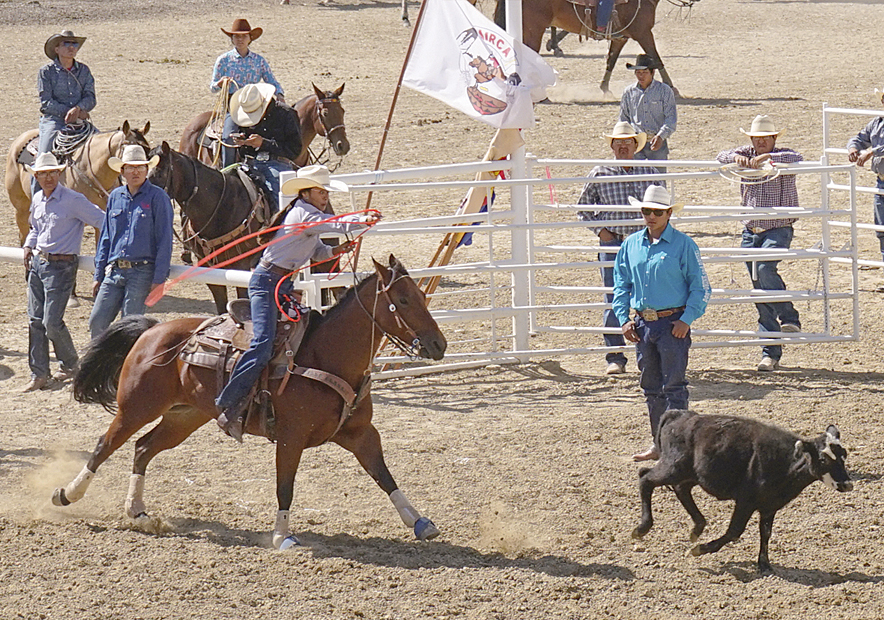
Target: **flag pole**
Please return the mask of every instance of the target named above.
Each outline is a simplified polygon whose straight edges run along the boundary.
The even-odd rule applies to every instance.
[[[382,136],[374,170],[379,170],[393,115],[408,62],[410,58],[417,34],[421,26],[425,8],[429,0],[422,0],[420,8],[413,28],[406,55],[399,76]],[[365,209],[369,209],[371,203],[373,192],[369,191],[367,197]]]

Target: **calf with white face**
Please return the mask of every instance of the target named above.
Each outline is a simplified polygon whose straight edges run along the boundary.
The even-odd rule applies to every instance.
[[[751,419],[720,415],[699,415],[691,411],[669,410],[661,420],[657,440],[661,455],[656,467],[639,470],[642,519],[631,535],[639,539],[652,528],[651,496],[657,486],[670,486],[695,523],[690,538],[696,542],[706,526],[706,521],[694,502],[691,491],[697,485],[719,500],[735,500],[735,507],[728,529],[722,537],[694,547],[691,554],[697,556],[718,551],[726,544],[740,537],[753,513],[759,511],[760,541],[758,568],[763,573],[772,572],[767,550],[775,513],[799,495],[805,487],[818,479],[839,492],[850,491],[853,486],[845,466],[846,451],[841,444],[838,428],[831,424],[819,437],[808,440],[786,430]]]

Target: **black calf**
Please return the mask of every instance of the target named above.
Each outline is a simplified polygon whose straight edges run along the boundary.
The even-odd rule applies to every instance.
[[[736,503],[728,529],[722,537],[694,547],[691,553],[696,556],[715,552],[742,535],[753,512],[758,511],[760,516],[760,548],[757,566],[762,573],[772,572],[768,556],[768,546],[775,514],[816,479],[841,492],[852,490],[852,483],[845,467],[846,450],[841,446],[839,430],[831,424],[823,434],[812,440],[806,440],[786,430],[750,419],[719,415],[699,415],[691,411],[669,410],[662,417],[656,440],[662,454],[656,466],[640,470],[641,520],[631,535],[641,539],[653,526],[651,499],[655,487],[670,485],[694,522],[690,540],[697,541],[707,523],[693,500],[690,490],[697,485],[719,500],[733,499]]]

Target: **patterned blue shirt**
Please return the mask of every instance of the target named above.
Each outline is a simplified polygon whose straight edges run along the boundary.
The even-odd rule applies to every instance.
[[[40,110],[43,115],[54,117],[63,120],[68,111],[76,106],[87,112],[95,108],[96,102],[94,79],[89,69],[85,64],[75,61],[70,71],[65,69],[57,59],[42,67],[38,73],[37,85],[40,99]]]
[[[704,313],[711,295],[711,288],[701,258],[698,246],[688,235],[677,230],[669,223],[658,241],[651,242],[646,229],[629,236],[620,247],[616,257],[614,269],[614,296],[612,308],[621,326],[629,321],[630,308],[640,311],[648,309],[661,310],[687,306],[680,320],[689,325]]]
[[[260,55],[251,51],[243,58],[235,48],[218,57],[215,62],[210,87],[211,92],[216,93],[221,89],[219,82],[222,78],[227,77],[235,81],[236,85],[231,84],[229,92],[232,93],[248,84],[256,83],[263,81],[274,86],[277,94],[284,95],[284,90],[274,76],[267,61]]]
[[[677,119],[677,113],[674,92],[668,85],[654,79],[644,91],[637,83],[628,86],[622,94],[619,120],[629,122],[636,131],[645,132],[648,136],[648,141],[658,134],[665,141],[676,131]]]
[[[602,183],[586,183],[577,204],[600,205],[629,205],[628,196],[642,200],[646,188],[651,185],[665,185],[660,181],[630,181]],[[657,168],[644,166],[595,166],[589,174],[588,178],[629,175],[658,174]],[[640,211],[599,211],[578,211],[578,219],[593,222],[628,219],[642,219]],[[629,235],[645,227],[641,225],[603,226],[611,232],[620,235]],[[603,227],[593,227],[593,231],[598,233]]]
[[[168,277],[171,262],[173,211],[170,199],[164,191],[147,180],[132,197],[126,185],[115,188],[109,195],[104,222],[98,242],[95,259],[95,281],[100,282],[104,279],[106,266],[119,259],[134,261],[149,261],[155,264],[153,284],[163,283]]]
[[[29,218],[30,231],[22,247],[29,247],[38,251],[53,254],[79,254],[85,225],[100,229],[104,220],[104,212],[80,193],[59,184],[48,197],[44,197],[44,191],[38,191],[32,199]]]

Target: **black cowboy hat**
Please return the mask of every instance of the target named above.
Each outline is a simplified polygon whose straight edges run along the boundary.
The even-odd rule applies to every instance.
[[[66,30],[60,33],[50,36],[44,44],[44,52],[48,58],[55,61],[56,57],[55,48],[61,43],[65,41],[73,41],[82,46],[87,37],[79,37],[74,35],[72,31]]]
[[[625,66],[629,70],[640,70],[647,69],[654,70],[659,68],[658,61],[652,56],[645,54],[637,54],[635,64],[631,64],[627,62]]]

